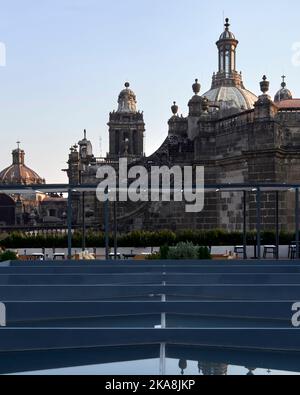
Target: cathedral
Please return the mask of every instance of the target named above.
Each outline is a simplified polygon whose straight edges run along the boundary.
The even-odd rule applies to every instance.
[[[279,90],[273,100],[269,95],[269,82],[264,75],[260,84],[261,92],[258,96],[246,89],[241,72],[237,71],[237,50],[239,42],[231,31],[228,18],[225,27],[216,44],[218,51],[218,71],[213,73],[211,90],[201,95],[201,86],[198,80],[192,85],[193,95],[188,104],[189,112],[187,117],[179,116],[176,101],[171,108],[172,115],[168,122],[169,130],[165,140],[159,149],[147,158],[144,152],[144,139],[145,127],[143,112],[138,111],[136,96],[127,82],[118,97],[118,109],[109,114],[109,152],[106,158],[94,158],[91,142],[85,136],[77,145],[72,147],[70,152],[67,171],[70,184],[99,184],[96,175],[98,167],[108,164],[118,167],[118,159],[125,156],[131,164],[139,164],[149,168],[154,165],[181,166],[205,166],[205,185],[236,183],[300,183],[300,99],[295,99],[286,84],[284,76]],[[176,202],[126,203],[117,203],[118,226],[120,231],[167,229],[177,230],[190,229],[222,229],[230,231],[241,231],[243,223],[243,193],[216,191],[205,193],[205,208],[200,214],[190,214],[185,212],[183,203]],[[281,230],[290,231],[294,230],[294,193],[280,192],[279,199],[279,213]],[[262,193],[262,225],[265,230],[274,229],[276,219],[275,192]],[[103,222],[103,207],[97,200],[94,194],[89,194],[86,199],[88,209],[95,214],[89,218],[90,225],[100,226]],[[256,194],[249,192],[247,196],[247,225],[249,230],[256,228]],[[82,217],[81,196],[75,193],[73,197],[73,219],[79,224]]]
[[[145,124],[143,112],[138,110],[136,96],[128,81],[118,97],[118,108],[109,114],[108,130],[109,136],[109,152],[105,158],[94,157],[92,144],[85,131],[82,139],[70,149],[67,172],[70,185],[98,185],[100,181],[96,176],[99,167],[112,165],[118,173],[119,158],[127,158],[129,166],[140,165],[150,170],[152,166],[194,166],[203,166],[205,170],[205,185],[214,185],[237,183],[254,184],[258,183],[287,184],[300,183],[300,99],[294,99],[283,75],[281,86],[273,99],[269,95],[269,81],[265,75],[262,79],[259,94],[251,93],[244,85],[242,73],[237,71],[237,51],[239,42],[231,30],[226,18],[224,30],[217,41],[218,71],[213,73],[211,89],[202,94],[200,82],[196,79],[192,86],[193,95],[188,103],[188,116],[178,115],[179,108],[175,101],[172,107],[166,136],[159,149],[147,158],[144,149]],[[243,224],[243,192],[226,192],[216,189],[205,193],[205,209],[199,213],[186,213],[185,202],[118,202],[115,207],[110,206],[111,213],[116,208],[118,231],[169,229],[174,230],[197,229],[223,229],[229,231],[241,231]],[[37,193],[33,196],[13,195],[0,195],[1,205],[0,222],[2,226],[7,225],[66,224],[66,199],[61,195],[44,195]],[[80,226],[85,216],[87,226],[102,229],[104,220],[103,204],[98,201],[95,192],[80,193],[72,191],[73,225]],[[13,164],[0,173],[0,184],[40,185],[46,182],[38,174],[26,166],[24,160],[25,152],[18,147],[13,153]],[[282,231],[294,231],[295,215],[294,210],[295,194],[287,191],[279,193],[279,220]],[[274,230],[276,219],[275,191],[262,193],[261,206],[262,226],[264,230]],[[249,191],[246,196],[247,228],[251,230],[256,228],[256,193]]]

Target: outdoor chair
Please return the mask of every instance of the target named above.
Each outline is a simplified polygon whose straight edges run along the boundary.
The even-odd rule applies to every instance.
[[[234,253],[238,255],[242,255],[244,258],[244,253],[247,260],[247,247],[245,246],[235,246],[234,249]]]
[[[297,242],[291,242],[293,243],[289,245],[289,249],[288,258],[292,259],[293,260],[297,258]]]

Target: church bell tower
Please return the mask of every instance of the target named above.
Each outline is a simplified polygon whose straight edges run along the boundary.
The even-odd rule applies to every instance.
[[[110,159],[118,159],[121,157],[127,157],[133,159],[137,159],[144,156],[144,139],[145,125],[142,112],[137,111],[137,102],[135,93],[130,88],[130,84],[125,82],[125,89],[121,91],[118,100],[118,110],[111,113],[108,125],[109,127],[109,145],[110,147],[108,157]]]

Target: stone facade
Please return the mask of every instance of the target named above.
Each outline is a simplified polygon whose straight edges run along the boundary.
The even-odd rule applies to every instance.
[[[45,194],[34,190],[21,193],[15,193],[9,194],[0,193],[0,228],[13,227],[49,226],[66,226],[67,200],[62,195],[52,194]],[[43,179],[34,171],[25,165],[25,152],[20,147],[18,142],[18,148],[12,151],[12,164],[4,170],[0,172],[0,185],[4,186],[40,186],[45,184],[45,179]],[[82,155],[81,161],[84,159]]]
[[[119,97],[119,107],[117,111],[110,114],[109,128],[110,140],[110,151],[107,158],[95,158],[92,154],[83,156],[83,151],[92,144],[85,138],[78,146],[72,147],[68,163],[69,184],[97,184],[96,174],[99,167],[109,163],[117,168],[118,157],[127,157],[131,164],[140,164],[148,168],[154,165],[205,166],[205,184],[244,183],[300,183],[300,99],[293,99],[284,81],[280,90],[273,101],[268,94],[269,84],[265,75],[261,83],[261,95],[258,97],[245,88],[241,73],[236,72],[236,51],[238,43],[235,37],[229,30],[229,23],[226,19],[225,29],[217,43],[219,56],[219,71],[214,73],[211,90],[200,96],[201,87],[197,79],[193,86],[194,95],[188,103],[189,113],[187,117],[179,116],[176,102],[172,107],[173,114],[168,123],[169,127],[168,135],[160,148],[148,158],[144,156],[143,140],[145,128],[143,114],[136,111],[136,96],[129,88],[129,83]],[[140,229],[209,229],[220,228],[228,230],[241,230],[243,222],[243,192],[225,192],[206,192],[204,211],[198,214],[189,214],[185,212],[185,203],[118,203],[118,226],[121,231]],[[294,230],[294,194],[287,192],[279,194],[279,207],[281,230]],[[262,225],[264,229],[275,229],[275,192],[269,192],[262,195]],[[86,204],[89,210],[95,214],[89,218],[90,224],[100,228],[103,221],[103,207],[97,200],[94,193],[87,193]],[[256,224],[256,195],[250,191],[247,195],[248,229],[254,229]],[[74,221],[79,224],[82,218],[81,195],[74,193],[73,207]]]

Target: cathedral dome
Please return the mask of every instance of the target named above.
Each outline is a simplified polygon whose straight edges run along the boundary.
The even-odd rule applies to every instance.
[[[231,32],[228,30],[229,31],[225,31],[221,34],[220,39],[221,40],[236,40],[235,35]]]
[[[242,77],[242,73],[238,72],[236,68],[236,50],[239,42],[234,35],[229,29],[230,26],[228,17],[225,21],[225,29],[221,35],[219,40],[216,44],[218,48],[218,60],[219,68],[218,72],[213,74],[211,89],[202,96],[207,98],[212,106],[219,106],[221,110],[230,110],[239,111],[249,110],[254,108],[254,103],[258,100],[257,96],[252,93],[245,88]]]
[[[212,89],[202,96],[205,97],[214,104],[220,105],[226,108],[235,108],[241,110],[248,110],[253,109],[255,103],[258,99],[256,95],[244,88],[235,86],[220,86],[220,87]]]
[[[137,102],[135,93],[130,89],[129,90],[130,85],[127,81],[125,84],[125,89],[121,91],[120,96],[119,94],[118,102],[119,106],[118,107],[118,112],[131,113],[136,113],[137,111]]]
[[[226,18],[225,22],[225,30],[221,35],[219,39],[220,41],[223,40],[236,40],[235,35],[230,31],[229,30],[230,25],[229,22],[229,18]]]
[[[274,102],[279,102],[287,100],[292,100],[293,98],[293,96],[290,90],[286,88],[285,78],[287,77],[283,76],[283,81],[281,85],[281,89],[276,93],[274,100]]]
[[[37,173],[25,165],[24,160],[25,156],[25,152],[19,148],[12,151],[13,161],[12,165],[0,172],[0,184],[7,185],[37,185],[44,184],[45,180],[40,177]]]

